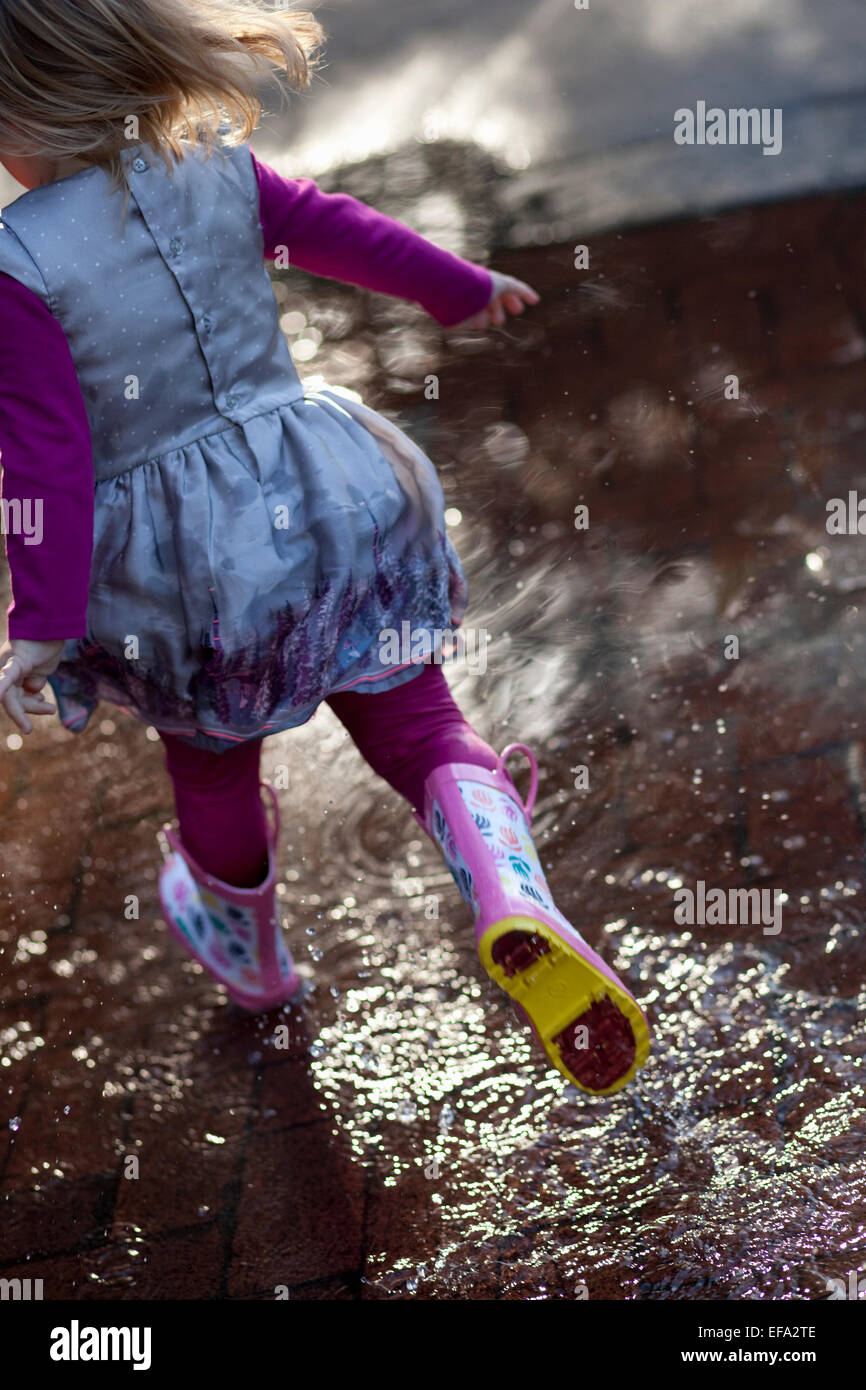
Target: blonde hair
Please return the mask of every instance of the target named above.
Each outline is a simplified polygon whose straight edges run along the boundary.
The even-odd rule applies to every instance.
[[[103,168],[126,199],[127,183],[122,150],[145,143],[153,147],[169,167],[184,156],[184,143],[204,140],[210,153],[221,125],[226,144],[240,144],[253,132],[263,112],[256,88],[262,77],[285,73],[291,87],[308,87],[316,64],[313,54],[325,35],[310,12],[263,11],[256,0],[0,0],[0,152],[14,155],[83,160]]]

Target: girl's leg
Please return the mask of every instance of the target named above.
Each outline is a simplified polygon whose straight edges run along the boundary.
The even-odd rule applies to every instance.
[[[497,756],[465,719],[451,694],[441,665],[425,664],[421,674],[405,684],[387,691],[366,693],[344,692],[331,696],[327,702],[346,728],[361,753],[372,768],[409,801],[414,810],[423,815],[424,784],[429,772],[445,763],[454,762],[477,765],[492,770],[497,763]]]
[[[259,787],[261,740],[247,741],[233,746],[220,754],[192,746],[176,736],[161,732],[167,768],[174,786],[181,841],[188,852],[203,870],[224,882],[239,888],[252,888],[261,883],[268,871],[267,824]]]
[[[647,1056],[650,1042],[645,1020],[631,993],[554,905],[529,827],[535,776],[527,810],[493,750],[467,724],[453,700],[440,666],[429,665],[413,680],[390,691],[370,694],[341,693],[328,701],[371,766],[408,799],[439,846],[461,892],[474,914],[476,940],[484,970],[512,997],[540,1041],[551,1063],[566,1077],[591,1094],[610,1094],[632,1078]],[[425,820],[424,791],[427,778],[432,799],[431,814]]]

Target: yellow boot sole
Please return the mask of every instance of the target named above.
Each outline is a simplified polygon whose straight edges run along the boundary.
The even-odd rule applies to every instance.
[[[489,976],[512,998],[530,1022],[551,1064],[569,1081],[590,1095],[608,1096],[620,1090],[631,1081],[650,1055],[650,1037],[645,1017],[630,995],[597,969],[546,924],[530,917],[508,916],[488,927],[478,945],[480,960]],[[533,940],[515,941],[511,950],[495,949],[513,932]],[[521,965],[521,954],[528,963]]]

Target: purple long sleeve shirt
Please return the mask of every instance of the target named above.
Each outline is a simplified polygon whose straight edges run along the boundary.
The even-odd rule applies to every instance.
[[[0,464],[2,468],[2,520],[14,599],[7,614],[9,638],[49,641],[84,637],[94,533],[94,478],[89,422],[63,328],[37,296],[8,275],[0,273]],[[287,179],[253,157],[266,259],[275,259],[282,250],[291,266],[381,293],[416,301],[446,328],[461,322],[488,304],[493,288],[490,272],[437,247],[405,225],[344,194],[324,194],[311,179]]]
[[[14,598],[7,615],[9,637],[46,641],[83,636],[94,532],[94,479],[90,428],[68,344],[61,327],[40,298],[11,277],[0,274],[0,465],[2,469],[2,519]]]

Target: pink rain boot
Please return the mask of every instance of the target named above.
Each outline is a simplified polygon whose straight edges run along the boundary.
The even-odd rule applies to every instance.
[[[297,974],[283,937],[275,891],[279,811],[274,788],[262,783],[271,800],[273,823],[268,825],[268,873],[261,885],[246,889],[230,886],[202,870],[187,852],[176,833],[166,825],[161,832],[173,852],[167,853],[160,874],[160,896],[167,924],[178,941],[225,986],[233,1001],[254,1012],[266,1011],[293,997],[302,987],[302,978]]]
[[[436,768],[426,779],[424,818],[415,817],[441,850],[463,898],[473,911],[479,956],[488,974],[510,995],[536,1035],[552,1065],[583,1091],[608,1096],[628,1083],[647,1059],[650,1041],[646,1021],[636,1001],[615,974],[555,907],[528,828],[538,782],[536,759],[525,745],[511,744],[502,752],[493,771],[469,764],[449,763]],[[530,793],[525,806],[504,768],[505,759],[516,750],[527,754],[532,770]]]

